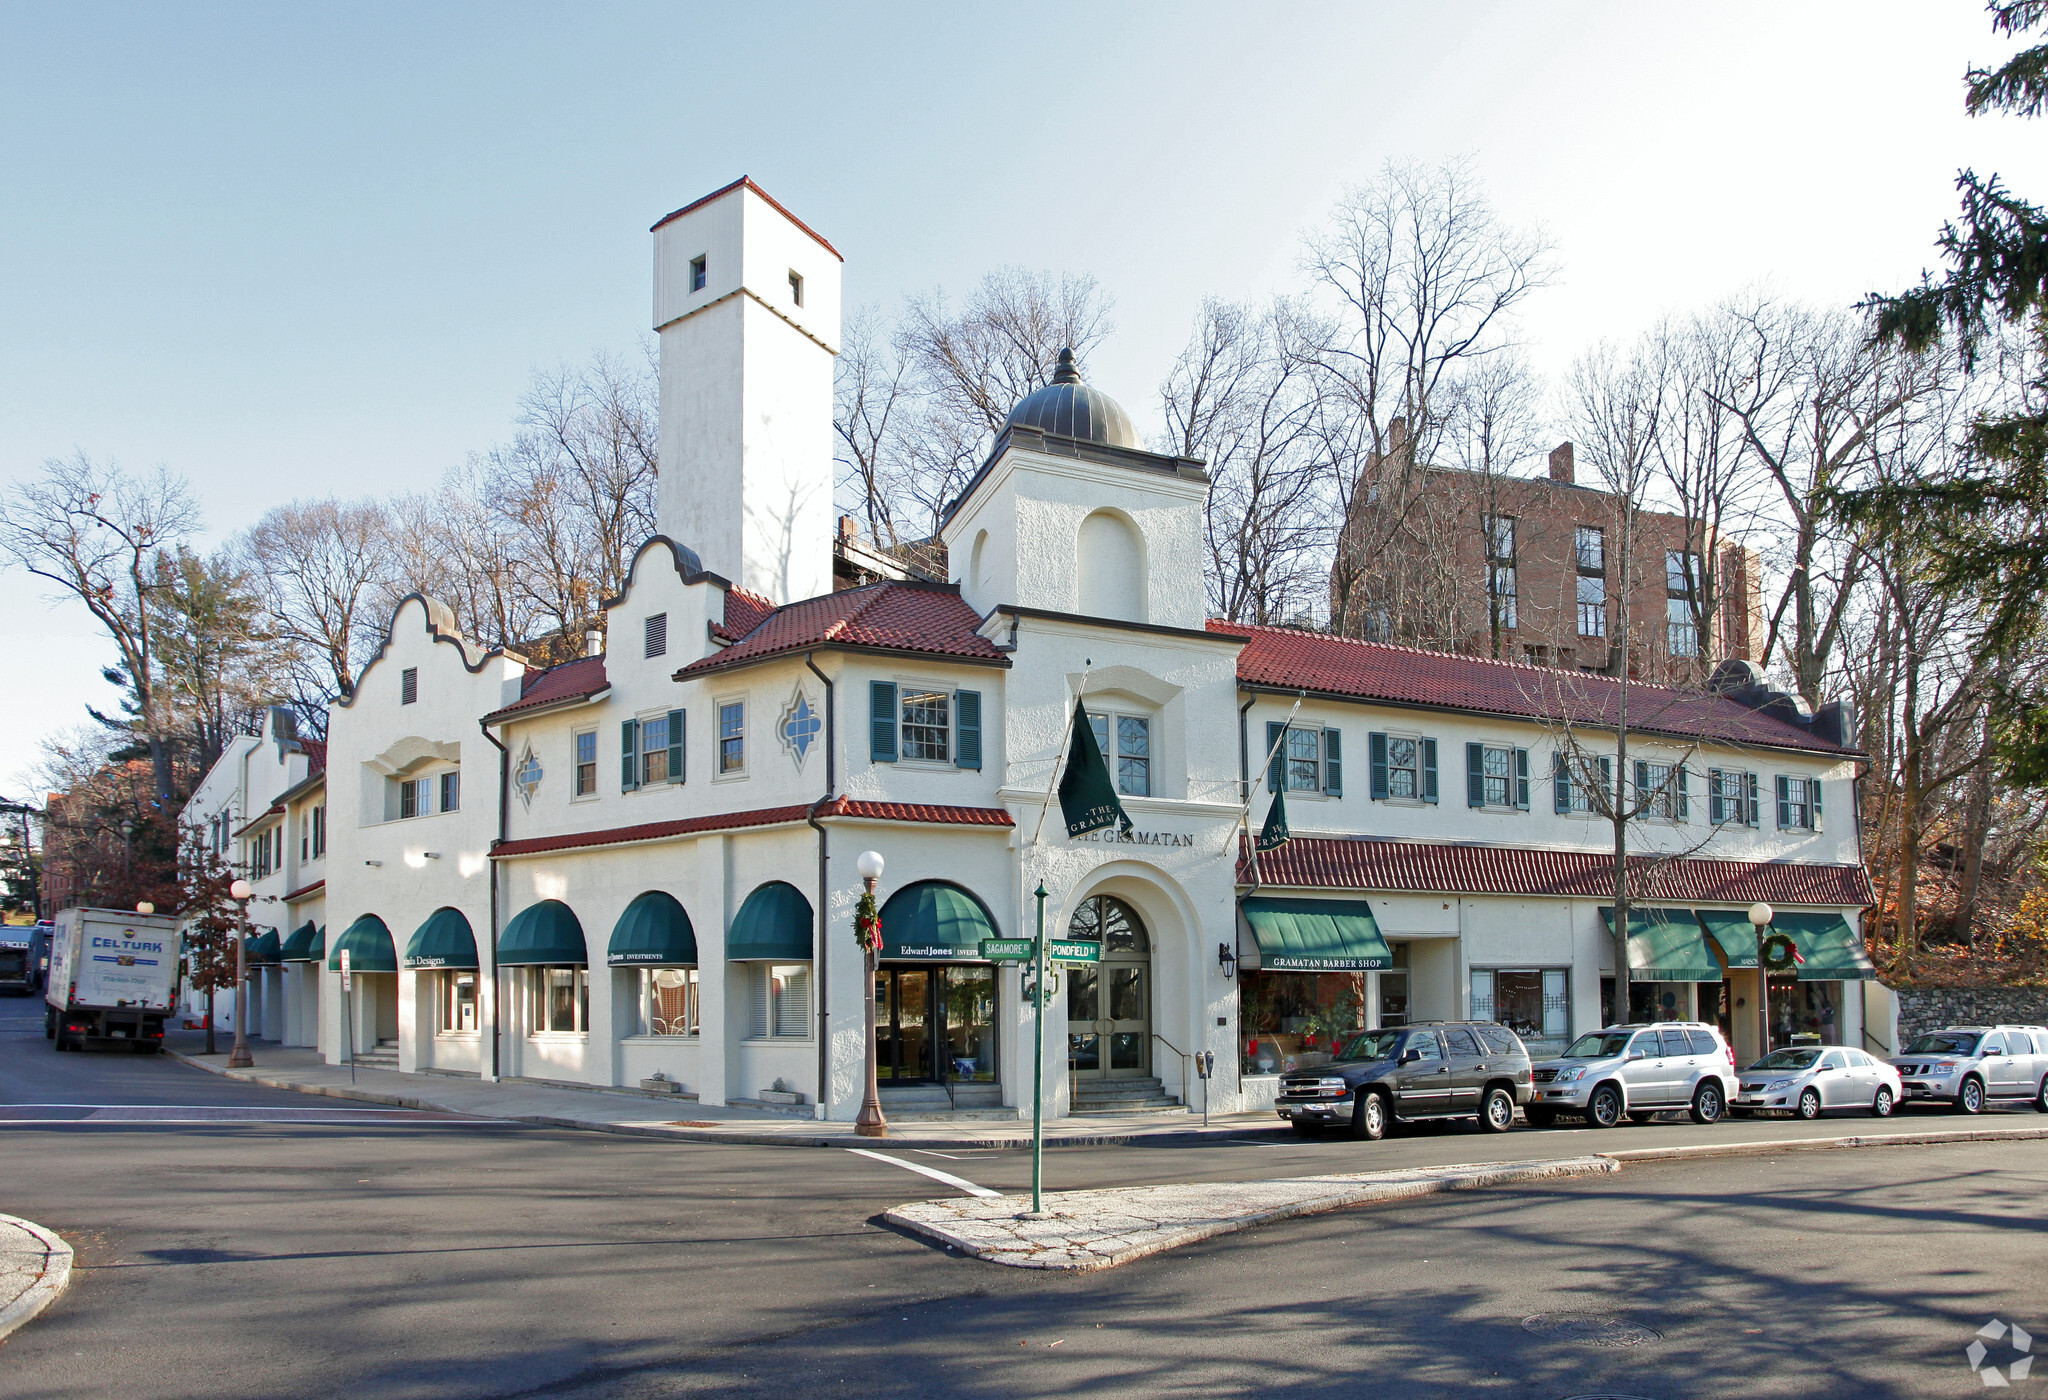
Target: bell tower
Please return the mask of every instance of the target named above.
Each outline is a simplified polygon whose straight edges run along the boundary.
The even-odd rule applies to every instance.
[[[653,226],[653,324],[660,341],[660,472],[656,514],[661,532],[697,551],[705,568],[780,604],[828,593],[832,588],[833,372],[840,330],[840,257],[831,245],[745,177],[669,215]]]

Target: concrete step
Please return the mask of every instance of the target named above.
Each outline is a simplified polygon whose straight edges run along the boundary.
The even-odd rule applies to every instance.
[[[1187,1111],[1178,1101],[1169,1100],[1164,1103],[1151,1103],[1135,1106],[1117,1106],[1073,1107],[1068,1115],[1073,1118],[1106,1118],[1144,1115],[1149,1116],[1182,1115]]]
[[[1163,1083],[1158,1077],[1134,1078],[1103,1080],[1071,1080],[1071,1095],[1075,1101],[1093,1098],[1121,1098],[1136,1095],[1158,1095],[1164,1093]]]

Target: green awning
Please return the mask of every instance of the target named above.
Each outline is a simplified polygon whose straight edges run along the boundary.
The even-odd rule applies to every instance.
[[[1728,968],[1754,971],[1758,964],[1756,927],[1749,921],[1747,910],[1703,910],[1694,911],[1724,955]]]
[[[317,961],[324,955],[324,939],[322,931],[310,920],[291,933],[281,944],[280,960],[287,962]]]
[[[279,935],[274,928],[248,938],[247,961],[252,964],[273,964],[281,961],[282,945]]]
[[[477,948],[471,925],[461,912],[451,907],[444,907],[433,914],[415,930],[405,952],[404,967],[409,970],[436,969],[474,970],[479,967]]]
[[[698,966],[698,948],[694,928],[683,906],[672,896],[662,891],[649,891],[632,900],[615,925],[608,948],[607,963],[612,966],[693,967]]]
[[[814,932],[812,906],[800,891],[786,882],[770,882],[752,891],[735,916],[727,940],[727,959],[734,961],[806,961],[813,958]]]
[[[380,918],[366,913],[353,922],[336,941],[328,957],[328,969],[334,971],[340,971],[340,956],[343,950],[349,950],[352,973],[397,972],[395,945],[387,927]]]
[[[581,966],[587,964],[587,944],[580,921],[567,905],[557,900],[543,900],[522,910],[509,921],[499,939],[497,959],[498,966]]]
[[[1252,896],[1241,900],[1242,911],[1255,936],[1262,971],[1356,971],[1391,968],[1392,956],[1367,902],[1304,898]]]
[[[1774,916],[1771,931],[1791,935],[1804,961],[1797,966],[1797,976],[1800,981],[1875,980],[1877,974],[1860,938],[1841,915],[1832,913],[1779,913]]]
[[[982,960],[980,940],[999,936],[988,911],[978,898],[958,886],[938,881],[921,881],[905,886],[890,897],[881,910],[883,942],[880,958],[887,960],[938,961]]]
[[[1692,909],[1637,907],[1629,911],[1628,957],[1631,980],[1655,982],[1717,982],[1724,979],[1723,969],[1706,943],[1703,926]],[[1603,906],[1598,912],[1611,933],[1613,929],[1613,907]]]

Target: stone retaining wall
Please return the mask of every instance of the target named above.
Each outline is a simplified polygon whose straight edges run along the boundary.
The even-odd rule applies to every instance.
[[[2048,987],[1915,987],[1897,990],[1901,1044],[1925,1031],[1958,1025],[2016,1024],[2048,1025]]]

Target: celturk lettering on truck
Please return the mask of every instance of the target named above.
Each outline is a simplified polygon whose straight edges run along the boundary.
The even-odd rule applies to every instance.
[[[144,942],[125,939],[117,939],[94,936],[91,941],[91,946],[98,948],[110,948],[133,952],[163,952],[163,945],[159,942]]]

